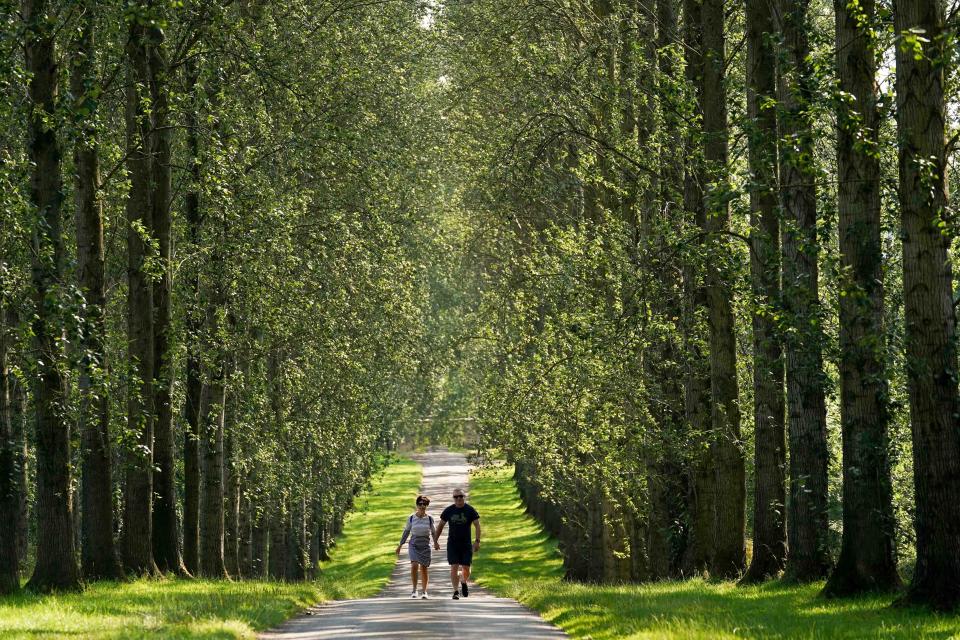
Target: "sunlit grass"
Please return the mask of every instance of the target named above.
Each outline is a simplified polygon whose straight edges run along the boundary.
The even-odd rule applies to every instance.
[[[611,639],[627,638],[660,639],[791,638],[904,638],[960,638],[960,616],[939,616],[924,611],[889,608],[892,596],[880,596],[828,601],[817,596],[823,584],[796,586],[775,582],[743,589],[730,582],[711,583],[700,580],[634,585],[587,585],[562,581],[563,571],[556,543],[525,513],[511,476],[512,468],[500,467],[475,473],[470,482],[471,502],[483,516],[483,552],[475,561],[476,580],[499,595],[516,598],[576,638]]]
[[[315,582],[290,584],[262,581],[229,582],[225,581],[161,579],[117,583],[105,582],[92,584],[83,593],[45,596],[23,593],[0,599],[0,638],[108,638],[208,638],[215,639],[254,638],[256,632],[276,625],[308,606],[329,599],[370,596],[376,594],[388,579],[395,560],[393,552],[399,529],[420,484],[421,467],[412,461],[403,460],[390,465],[383,476],[373,481],[373,488],[358,499],[355,512],[348,515],[343,532],[331,554],[331,561],[323,564],[321,575]]]

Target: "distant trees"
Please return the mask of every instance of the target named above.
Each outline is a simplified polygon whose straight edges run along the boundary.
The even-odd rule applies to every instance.
[[[892,38],[875,3],[835,3],[831,30],[804,0],[733,3],[683,1],[679,29],[627,1],[586,5],[490,1],[447,7],[440,17],[448,38],[450,130],[457,133],[447,185],[469,184],[456,202],[477,222],[459,276],[482,290],[474,313],[462,315],[466,333],[494,338],[470,350],[462,368],[484,382],[477,390],[484,438],[516,461],[520,485],[535,514],[559,513],[547,523],[560,536],[570,576],[581,577],[579,557],[630,554],[633,575],[642,579],[703,573],[755,582],[781,575],[803,582],[827,578],[827,596],[892,590],[898,586],[897,558],[912,553],[907,513],[916,487],[918,569],[907,599],[949,609],[956,606],[954,520],[949,508],[925,512],[924,498],[946,505],[957,459],[953,281],[951,243],[956,231],[946,190],[954,115],[944,106],[957,97],[945,79],[958,68],[941,4],[897,2]],[[664,416],[674,404],[665,376],[682,381],[685,409],[676,426],[664,430]],[[889,86],[879,86],[878,64],[896,50],[896,123]],[[594,515],[581,504],[586,495],[602,496],[606,538],[590,535]],[[601,184],[607,197],[585,221],[568,213]],[[614,130],[603,125],[609,103],[635,121]],[[684,168],[682,188],[661,169],[676,159]],[[902,447],[908,426],[913,431],[913,464],[904,464]],[[742,31],[745,47],[726,50],[723,35]],[[683,350],[658,349],[665,335],[678,335]],[[892,132],[899,136],[899,176],[893,174]],[[617,283],[595,278],[597,273],[630,274]],[[676,508],[663,499],[664,486],[675,487]],[[745,528],[752,543],[749,569],[743,548]],[[633,529],[617,533],[620,518],[631,519]],[[909,387],[910,416],[900,408]],[[892,184],[899,184],[899,203],[889,196]],[[653,41],[658,55],[640,55]],[[743,464],[751,445],[754,464]]]
[[[418,27],[421,10],[406,6],[370,7],[311,0],[276,7],[262,3],[170,3],[151,0],[64,3],[26,0],[19,11],[0,11],[2,40],[0,187],[0,455],[0,592],[16,591],[28,541],[35,553],[29,587],[41,591],[80,588],[83,581],[158,573],[261,577],[263,565],[278,566],[277,578],[299,580],[313,574],[345,509],[418,410],[409,390],[429,386],[420,323],[429,306],[428,280],[412,266],[436,252],[435,239],[414,231],[437,216],[432,180],[422,164],[435,143],[427,133],[438,103],[423,96],[435,77],[417,53],[429,46],[428,32]],[[28,505],[36,534],[27,536]]]

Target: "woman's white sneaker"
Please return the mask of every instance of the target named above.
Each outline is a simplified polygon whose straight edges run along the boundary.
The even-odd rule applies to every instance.
[[[419,597],[420,597],[418,592],[419,591],[415,590],[411,593],[410,598],[415,599],[416,599]]]
[[[429,595],[427,591],[423,591],[420,597],[422,598],[420,599],[429,599]]]

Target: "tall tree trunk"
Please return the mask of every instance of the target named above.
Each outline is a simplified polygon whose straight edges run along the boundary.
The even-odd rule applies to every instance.
[[[758,582],[777,575],[784,569],[786,558],[785,478],[786,460],[783,351],[775,320],[780,296],[780,230],[777,197],[777,177],[776,110],[768,105],[776,96],[775,70],[770,61],[775,60],[773,18],[769,0],[748,0],[746,4],[748,139],[751,180],[750,194],[751,228],[751,281],[754,300],[752,318],[754,354],[753,386],[754,390],[755,462],[755,482],[753,555],[744,582]]]
[[[236,404],[236,399],[234,396],[229,402],[225,431],[226,446],[225,465],[225,567],[228,574],[232,576],[238,576],[240,572],[239,555],[240,549],[239,545],[240,495],[240,480],[237,468],[235,442],[232,432],[235,426]]]
[[[625,535],[629,543],[630,580],[660,579],[669,573],[669,515],[661,508],[664,484],[657,468],[663,453],[661,443],[669,429],[670,411],[666,409],[649,412],[654,432],[651,445],[639,444],[638,469],[646,475],[648,488],[646,509],[634,504],[625,508],[628,515],[623,520]],[[656,43],[653,30],[655,23],[651,8],[638,3],[628,3],[620,20],[619,84],[621,109],[621,138],[628,149],[649,147],[655,128],[655,114],[650,96],[655,90],[647,74],[641,78],[639,64],[646,69],[656,66]],[[627,236],[626,253],[629,261],[622,277],[621,296],[623,316],[637,318],[654,315],[663,316],[662,304],[651,296],[642,296],[640,275],[646,270],[657,267],[650,264],[653,216],[658,184],[641,183],[631,166],[621,170],[621,181],[624,194],[620,203],[621,221]],[[664,380],[661,363],[673,364],[662,356],[669,347],[669,338],[656,334],[647,348],[637,351],[635,360],[626,363],[625,377],[630,380]],[[644,433],[635,384],[628,384],[624,405],[627,433],[638,434]],[[640,43],[644,61],[640,64],[634,57],[635,43]],[[638,516],[641,509],[646,512],[646,519]],[[646,393],[658,393],[659,389],[650,389]]]
[[[198,573],[200,560],[200,504],[201,482],[200,437],[202,378],[196,338],[191,327],[191,343],[188,350],[186,370],[186,389],[184,443],[184,530],[183,537],[184,561],[187,571],[193,574]]]
[[[874,0],[863,0],[855,6],[844,0],[835,0],[837,64],[842,103],[839,107],[837,132],[839,240],[843,269],[840,300],[841,394],[841,421],[843,448],[843,531],[841,553],[823,593],[829,596],[846,596],[865,591],[890,590],[899,586],[895,555],[895,526],[888,452],[888,379],[884,361],[886,347],[883,296],[883,259],[881,239],[881,174],[878,145],[879,118],[875,82],[877,56],[873,32],[876,20]]]
[[[287,517],[287,512],[284,500],[279,500],[274,507],[270,509],[268,518],[269,526],[269,553],[267,565],[267,576],[274,580],[283,580],[286,575],[287,551],[286,534],[287,528],[285,524]]]
[[[154,389],[155,431],[154,458],[155,463],[153,517],[153,547],[155,560],[161,572],[186,573],[181,553],[175,480],[174,437],[172,404],[173,360],[171,341],[172,308],[171,303],[172,280],[171,201],[171,130],[169,120],[169,74],[164,33],[154,21],[148,29],[151,112],[153,126],[150,138],[152,187],[151,207],[152,225],[157,242],[161,272],[153,287],[154,357],[153,385]]]
[[[99,86],[95,76],[96,50],[95,38],[96,4],[93,0],[83,0],[77,29],[74,34],[71,91],[76,102],[76,113],[83,114],[74,149],[76,210],[77,266],[78,285],[86,300],[79,385],[81,397],[81,506],[81,561],[84,577],[89,580],[118,578],[122,575],[114,543],[113,493],[109,428],[109,397],[105,379],[107,370],[105,345],[106,331],[105,323],[104,248],[102,207],[99,196],[100,177],[98,133],[95,123]]]
[[[28,500],[29,472],[28,467],[28,418],[26,390],[21,381],[11,372],[8,378],[10,386],[11,400],[10,410],[13,442],[15,450],[16,477],[18,504],[14,516],[16,527],[16,542],[18,557],[22,566],[27,559],[29,537],[30,507]],[[19,320],[12,310],[8,309],[8,327],[16,327]]]
[[[253,563],[252,546],[253,538],[252,530],[254,519],[253,502],[248,492],[250,485],[248,476],[240,489],[239,534],[239,556],[238,561],[240,577],[248,578],[252,575]]]
[[[668,575],[679,576],[684,542],[681,528],[676,525],[683,520],[684,500],[683,465],[679,463],[677,443],[685,440],[686,420],[682,363],[684,359],[682,341],[676,333],[668,331],[664,338],[663,361],[672,364],[664,369],[660,391],[663,395],[666,431],[661,434],[659,445],[663,452],[653,472],[660,479],[655,484],[658,494],[656,498],[665,517],[660,519],[661,526],[666,525],[665,536],[668,547]],[[683,198],[683,156],[675,152],[683,147],[681,120],[678,99],[664,101],[661,112],[663,130],[659,163],[659,197],[661,204],[659,228],[672,227],[683,224],[683,208],[677,205]],[[653,89],[660,96],[675,95],[674,87],[680,68],[671,50],[678,42],[678,19],[675,0],[657,0],[655,22],[657,26],[656,59],[661,84]],[[659,283],[664,301],[661,312],[668,326],[676,326],[678,319],[683,317],[682,300],[683,284],[675,269],[662,262],[658,268]],[[664,235],[655,232],[660,244],[656,249],[661,256],[671,253],[675,248],[663,243]]]
[[[32,327],[35,370],[32,376],[37,445],[36,450],[37,472],[37,552],[35,569],[27,587],[37,591],[76,589],[81,585],[80,569],[76,557],[71,482],[70,423],[65,411],[65,383],[62,365],[64,358],[60,339],[65,328],[61,315],[58,290],[63,284],[64,253],[62,210],[64,196],[61,173],[61,150],[56,129],[59,75],[55,45],[56,9],[45,0],[23,0],[22,11],[25,29],[25,64],[30,78],[28,88],[29,109],[27,150],[30,163],[29,200],[34,209],[31,245],[33,309]]]
[[[305,505],[302,500],[295,498],[286,522],[287,530],[285,536],[287,542],[285,575],[287,580],[293,582],[306,580],[306,534]]]
[[[953,275],[949,254],[950,236],[943,228],[947,200],[946,175],[944,73],[945,44],[952,41],[945,30],[943,4],[937,0],[896,0],[894,8],[895,32],[905,40],[898,43],[896,84],[899,151],[899,195],[902,223],[906,349],[914,464],[917,564],[905,601],[930,605],[939,609],[952,609],[960,604],[960,443],[955,307],[953,303]]]
[[[258,513],[252,508],[252,514],[253,520],[251,532],[251,556],[250,577],[257,578],[264,577],[267,566],[268,554],[269,527],[266,521],[266,515],[262,513]]]
[[[828,552],[827,483],[828,452],[822,349],[824,339],[821,325],[818,283],[818,252],[816,195],[812,121],[809,109],[812,98],[812,77],[807,18],[808,0],[778,0],[776,17],[783,44],[778,86],[781,113],[780,130],[783,142],[780,146],[781,194],[784,223],[782,228],[783,264],[783,306],[789,330],[785,341],[790,472],[790,491],[788,505],[788,555],[786,571],[790,578],[801,581],[817,580],[825,577],[830,565]]]
[[[7,323],[10,316],[7,311],[8,299],[6,275],[8,266],[0,261],[0,510],[5,516],[0,523],[0,595],[12,593],[20,588],[20,561],[17,540],[17,520],[8,516],[18,511],[20,499],[16,465],[17,461],[16,442],[13,436],[13,424],[11,387],[12,375],[8,366],[8,358],[11,326]]]
[[[202,382],[200,334],[203,328],[203,315],[200,305],[200,280],[199,271],[191,276],[191,297],[186,313],[187,341],[186,368],[186,389],[184,443],[184,488],[183,547],[184,561],[188,572],[196,574],[199,570],[199,524],[201,473],[200,464],[200,434]],[[186,133],[189,164],[190,182],[185,195],[185,216],[193,249],[199,250],[201,234],[200,184],[201,178],[198,105],[196,100],[186,111]],[[195,61],[188,61],[186,68],[187,93],[197,96],[198,72]]]
[[[683,309],[683,329],[686,364],[684,399],[686,420],[690,429],[690,438],[695,444],[689,472],[689,537],[684,564],[684,573],[701,573],[709,570],[712,553],[712,533],[715,508],[715,480],[713,472],[712,451],[705,446],[711,429],[710,405],[710,377],[706,368],[707,358],[699,338],[703,324],[702,315],[706,305],[706,293],[701,281],[702,268],[694,256],[687,256],[683,269],[684,304]],[[693,93],[694,117],[702,116],[702,79],[703,73],[701,4],[699,0],[683,0],[684,26],[683,35],[686,60],[685,76],[689,91]],[[700,132],[696,126],[690,126],[685,143],[686,170],[684,180],[684,207],[690,222],[699,227],[706,225],[702,185],[705,181]]]
[[[130,186],[126,207],[128,223],[128,288],[127,311],[129,365],[128,376],[128,428],[137,435],[135,444],[128,444],[121,551],[125,570],[137,574],[151,574],[157,571],[152,552],[153,446],[154,409],[152,380],[154,364],[152,283],[148,264],[151,257],[150,243],[152,239],[151,172],[149,145],[150,120],[147,110],[149,75],[146,29],[133,15],[129,20],[129,32],[126,47],[129,76],[126,101],[127,157]]]
[[[317,578],[319,574],[320,552],[321,545],[320,532],[320,523],[311,516],[309,523],[309,553],[307,573],[307,580],[313,580]]]
[[[226,393],[222,357],[216,357],[215,369],[209,373],[209,380],[204,389],[203,414],[201,425],[200,443],[202,471],[202,478],[200,502],[200,574],[206,577],[219,578],[226,577],[224,542],[224,424]],[[215,326],[216,321],[208,315],[208,322],[211,327]]]
[[[711,565],[711,576],[727,578],[740,576],[745,567],[745,464],[740,432],[740,415],[737,378],[736,345],[730,278],[724,265],[728,262],[729,240],[726,235],[729,225],[729,214],[727,202],[728,141],[725,82],[724,0],[704,0],[702,5],[703,71],[703,107],[704,155],[710,189],[706,196],[707,215],[704,230],[712,236],[707,240],[716,249],[706,273],[708,311],[710,328],[710,355],[712,414],[712,430],[711,445],[716,472],[715,516],[712,535],[714,550]]]

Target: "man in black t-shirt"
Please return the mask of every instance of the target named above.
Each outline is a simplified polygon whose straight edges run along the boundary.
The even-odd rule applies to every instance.
[[[440,516],[440,523],[435,536],[439,538],[446,524],[450,524],[447,542],[447,558],[450,565],[450,573],[452,585],[454,589],[453,599],[459,599],[461,595],[467,598],[469,591],[467,581],[470,575],[473,553],[479,551],[481,531],[478,512],[465,502],[465,495],[463,489],[457,489],[453,491],[454,504],[447,507]],[[475,540],[471,546],[470,525],[476,530]]]

